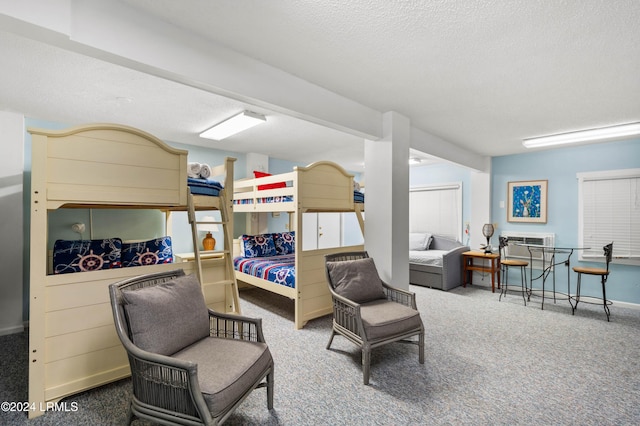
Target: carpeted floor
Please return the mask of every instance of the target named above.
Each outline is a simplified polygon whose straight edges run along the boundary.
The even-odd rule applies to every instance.
[[[497,295],[482,287],[457,288],[447,292],[412,286],[426,327],[426,360],[424,366],[418,363],[417,346],[398,343],[376,349],[372,355],[371,386],[363,386],[359,351],[345,339],[336,336],[331,350],[325,349],[331,326],[330,316],[311,321],[301,330],[293,330],[293,302],[258,289],[241,292],[243,314],[263,318],[264,331],[275,360],[275,409],[270,413],[266,408],[266,392],[262,389],[256,390],[226,423],[232,425],[264,424],[269,425],[427,425],[431,424],[516,425],[640,425],[640,310],[612,305],[611,323],[607,322],[601,307],[582,304],[573,316],[568,302],[546,303],[543,312],[538,298],[525,306],[516,292],[499,302]],[[130,391],[130,381],[124,380],[67,398],[65,402],[77,405],[77,411],[51,412],[28,422],[24,413],[0,412],[0,425],[120,425],[125,421]],[[0,400],[5,401],[27,401],[27,337],[24,333],[0,337]],[[135,425],[148,425],[137,420]]]

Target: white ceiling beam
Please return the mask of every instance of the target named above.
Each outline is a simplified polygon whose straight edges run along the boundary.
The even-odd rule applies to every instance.
[[[464,149],[429,133],[423,131],[412,126],[411,133],[411,148],[421,151],[445,160],[482,172],[489,172],[490,168],[490,157],[483,156]]]

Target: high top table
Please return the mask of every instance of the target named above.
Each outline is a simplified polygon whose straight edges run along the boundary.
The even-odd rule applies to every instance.
[[[559,299],[564,300],[568,300],[573,310],[574,308],[572,301],[570,272],[570,259],[574,251],[579,250],[585,250],[589,248],[575,247],[560,247],[520,243],[513,244],[527,247],[530,255],[529,263],[530,271],[530,280],[528,290],[528,301],[532,295],[542,297],[541,309],[544,309],[544,305],[546,289],[545,284],[549,275],[552,275],[552,292],[554,303]],[[555,267],[564,264],[567,268],[567,293],[556,291],[555,272]],[[533,271],[533,252],[540,252],[542,255],[542,269],[539,275],[534,278]],[[533,281],[542,279],[542,289],[533,289]],[[557,259],[558,255],[566,255],[565,259]]]

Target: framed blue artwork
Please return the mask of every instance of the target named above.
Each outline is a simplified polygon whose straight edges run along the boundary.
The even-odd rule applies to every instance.
[[[538,180],[536,181],[528,181],[508,182],[508,215],[507,220],[510,222],[522,222],[547,223],[547,180]]]

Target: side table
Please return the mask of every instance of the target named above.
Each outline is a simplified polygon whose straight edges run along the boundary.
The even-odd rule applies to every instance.
[[[489,273],[491,274],[491,282],[492,292],[495,293],[496,281],[496,275],[497,277],[497,285],[500,289],[500,255],[496,253],[486,253],[479,251],[470,251],[462,253],[463,259],[463,285],[465,288],[467,283],[472,284],[472,275],[473,271],[479,271]],[[482,260],[482,264],[475,264],[473,260],[478,259]],[[485,260],[489,260],[489,266],[485,265]]]

